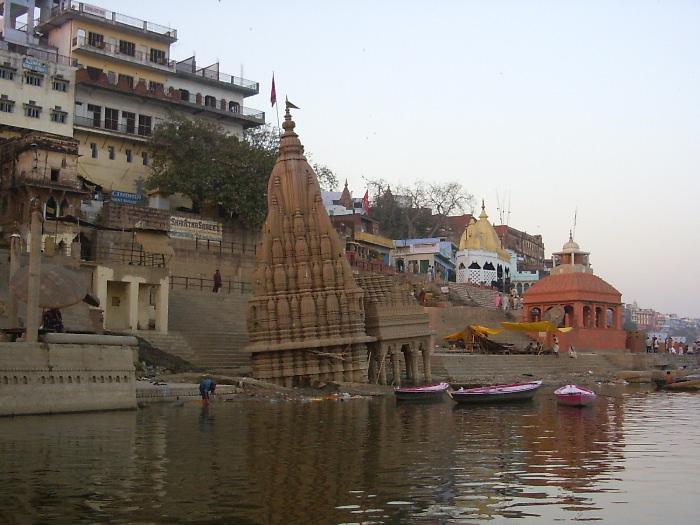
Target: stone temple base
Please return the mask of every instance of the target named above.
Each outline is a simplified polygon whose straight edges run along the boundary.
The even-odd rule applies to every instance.
[[[367,383],[367,350],[365,344],[351,344],[343,346],[338,346],[255,351],[252,355],[252,373],[255,378],[285,387],[293,387],[306,386],[317,381],[349,382],[362,383]]]

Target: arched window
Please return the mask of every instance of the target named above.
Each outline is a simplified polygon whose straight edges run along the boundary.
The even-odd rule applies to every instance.
[[[210,95],[206,95],[204,101],[204,105],[210,107],[216,107],[216,98]]]
[[[537,322],[541,321],[541,310],[536,307],[531,309],[529,314],[530,322]]]
[[[228,108],[230,112],[239,113],[240,111],[240,104],[234,101],[230,101],[228,105]]]
[[[58,206],[56,201],[53,196],[47,200],[45,210],[45,218],[55,218],[58,216],[59,212]]]
[[[58,211],[58,216],[65,216],[70,210],[70,205],[68,201],[64,198],[62,202]]]
[[[592,328],[593,326],[593,313],[590,305],[585,305],[583,308],[583,327],[588,328]]]
[[[606,328],[616,328],[615,310],[614,309],[609,307],[606,311]]]
[[[595,318],[594,327],[597,328],[604,328],[605,326],[605,321],[603,317],[603,311],[600,307],[596,307],[595,310]]]

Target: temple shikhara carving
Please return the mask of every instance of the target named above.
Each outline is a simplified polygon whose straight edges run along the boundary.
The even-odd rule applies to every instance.
[[[252,278],[253,295],[249,301],[247,317],[253,377],[288,387],[303,385],[316,381],[374,382],[400,384],[402,364],[406,364],[406,379],[417,383],[421,363],[426,378],[430,378],[429,351],[430,332],[426,315],[415,300],[390,281],[366,280],[369,295],[355,280],[341,244],[322,201],[321,192],[316,175],[304,156],[304,149],[294,129],[295,125],[287,106],[278,158],[268,183],[268,211],[257,256],[257,266]],[[371,312],[372,327],[366,328],[365,311]],[[423,353],[422,363],[418,359],[419,352]]]
[[[375,339],[364,334],[363,291],[354,282],[349,264],[345,258],[345,250],[332,227],[323,203],[317,177],[304,156],[303,146],[294,130],[295,125],[287,107],[279,155],[268,184],[268,215],[264,225],[257,258],[257,266],[252,278],[253,294],[248,307],[248,325],[253,377],[291,387],[312,379],[360,382],[367,382],[367,343]]]

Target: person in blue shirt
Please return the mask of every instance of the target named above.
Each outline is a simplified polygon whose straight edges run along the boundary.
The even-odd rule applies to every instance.
[[[210,394],[214,394],[216,386],[216,383],[211,379],[208,378],[201,381],[199,387],[200,393],[203,400],[207,405],[210,398]]]

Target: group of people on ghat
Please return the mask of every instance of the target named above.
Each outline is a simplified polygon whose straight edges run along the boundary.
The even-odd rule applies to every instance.
[[[650,336],[648,334],[645,340],[646,352],[649,353],[657,353],[662,352],[674,354],[700,354],[700,341],[696,341],[690,346],[686,343],[680,341],[676,341],[671,337],[666,337],[663,341],[655,336]]]

